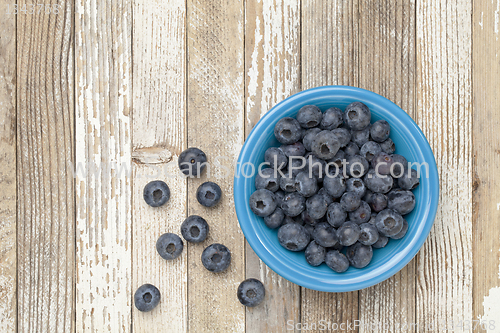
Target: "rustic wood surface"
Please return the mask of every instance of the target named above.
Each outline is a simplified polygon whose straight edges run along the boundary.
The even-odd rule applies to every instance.
[[[0,332],[253,332],[320,331],[319,322],[381,324],[393,332],[463,331],[468,332],[500,332],[500,240],[498,184],[500,105],[499,99],[500,1],[394,0],[235,0],[215,1],[193,0],[48,0],[42,3],[31,0],[0,0],[0,261]],[[263,114],[278,102],[302,89],[335,84],[358,86],[379,93],[401,106],[420,125],[435,154],[441,181],[440,205],[434,227],[419,254],[400,272],[377,286],[351,293],[325,293],[302,288],[278,276],[259,259],[245,241],[236,218],[232,193],[233,164],[247,135]],[[218,155],[221,167],[211,167],[210,174],[222,188],[224,198],[216,209],[203,208],[196,200],[196,188],[210,177],[186,180],[178,174],[177,159],[183,149],[194,146],[204,149],[212,163]],[[205,217],[210,225],[209,239],[203,244],[185,244],[184,253],[174,262],[165,262],[156,254],[155,241],[164,232],[180,233],[180,224],[191,213]],[[205,270],[199,260],[204,246],[216,242],[229,246],[233,257],[229,271],[214,275]],[[258,307],[246,310],[236,299],[236,287],[247,277],[259,278],[266,286],[266,301]],[[151,179],[164,179],[173,194],[167,206],[154,210],[143,202],[142,189]],[[155,284],[163,294],[159,307],[149,313],[141,313],[132,305],[135,288],[145,283]],[[344,326],[331,332],[382,332],[374,326]]]

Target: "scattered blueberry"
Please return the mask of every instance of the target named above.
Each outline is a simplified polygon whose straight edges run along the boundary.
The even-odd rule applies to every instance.
[[[377,142],[381,143],[388,139],[390,134],[390,126],[388,122],[384,120],[378,120],[371,125],[370,134],[372,139]]]
[[[163,259],[167,260],[171,260],[175,259],[180,256],[183,250],[183,242],[181,238],[175,234],[171,233],[165,233],[159,237],[156,243],[156,248],[158,253]]]
[[[239,286],[237,290],[237,296],[241,304],[248,307],[254,307],[260,304],[264,300],[265,296],[265,288],[263,284],[258,279],[250,278],[243,281]]]
[[[331,250],[326,253],[325,260],[326,265],[331,269],[336,272],[339,273],[345,272],[349,267],[349,261],[345,255],[337,250]]]
[[[372,246],[364,245],[360,243],[356,243],[348,248],[346,252],[346,256],[352,266],[356,268],[363,268],[367,266],[370,262],[373,256]]]
[[[178,162],[179,167],[182,173],[190,177],[195,177],[201,175],[206,166],[207,158],[204,152],[197,148],[192,147],[185,150],[179,155]]]
[[[143,197],[147,204],[153,207],[158,207],[163,205],[169,200],[170,196],[170,191],[168,186],[165,182],[158,180],[154,181],[150,181],[145,187],[143,191]]]
[[[270,191],[275,192],[280,189],[280,173],[275,170],[271,168],[262,169],[256,176],[255,183],[256,189],[266,189]]]
[[[224,271],[228,268],[231,262],[231,254],[228,248],[221,244],[215,243],[205,248],[202,253],[201,258],[202,263],[206,269],[212,272],[217,273]]]
[[[299,224],[295,223],[289,223],[289,224],[282,225],[278,231],[278,239],[280,244],[286,249],[295,252],[304,250],[310,242],[310,235],[304,227]]]
[[[324,261],[325,259],[326,251],[324,247],[320,245],[315,241],[314,240],[310,242],[305,251],[305,258],[308,263],[312,266],[317,266],[321,265]]]
[[[306,201],[305,197],[300,194],[296,192],[288,193],[284,196],[281,204],[281,208],[286,216],[294,217],[300,215],[305,208],[305,201]]]
[[[326,130],[332,130],[342,125],[343,121],[343,113],[341,109],[334,107],[330,107],[332,108],[327,109],[323,115],[323,117],[319,126],[321,129]]]
[[[315,241],[320,245],[324,247],[331,247],[335,245],[338,241],[336,230],[329,224],[325,222],[321,222],[323,223],[318,223],[315,227],[312,235]]]
[[[349,221],[342,224],[342,225],[337,231],[338,242],[344,246],[349,246],[357,242],[359,238],[361,231],[359,225],[355,223]]]
[[[204,241],[208,234],[209,230],[209,226],[205,219],[196,215],[192,215],[187,218],[184,221],[181,225],[181,233],[185,240],[189,242],[195,243],[199,243]]]
[[[323,115],[321,111],[317,106],[311,105],[306,105],[299,110],[297,114],[296,118],[298,122],[302,127],[307,129],[318,126],[322,121]]]
[[[152,310],[159,304],[161,297],[160,291],[153,285],[149,284],[144,284],[137,289],[134,295],[134,303],[137,309],[142,312],[147,312]]]
[[[368,107],[364,104],[360,102],[353,102],[347,106],[344,112],[344,117],[347,124],[352,130],[358,131],[363,129],[370,125],[371,117],[371,113]]]
[[[396,235],[402,230],[403,226],[403,219],[401,215],[390,209],[386,209],[378,213],[375,221],[375,225],[381,234],[387,237],[391,237]]]
[[[196,195],[198,202],[202,205],[206,207],[212,207],[216,205],[220,201],[222,194],[220,187],[216,183],[212,182],[205,182],[198,187]]]
[[[364,223],[360,225],[360,231],[361,229],[360,235],[358,240],[361,244],[366,245],[372,245],[376,243],[379,239],[379,234],[377,228],[372,224],[368,223]]]
[[[301,127],[299,123],[296,119],[290,117],[286,117],[279,120],[275,126],[274,130],[274,134],[276,138],[280,143],[285,144],[292,144],[298,141],[301,137],[302,131]]]

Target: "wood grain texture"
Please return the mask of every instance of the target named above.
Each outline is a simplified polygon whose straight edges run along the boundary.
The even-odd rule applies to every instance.
[[[300,90],[300,0],[247,0],[245,10],[246,15],[245,24],[245,95],[246,113],[245,132],[247,136],[255,124],[267,111],[277,103]],[[296,323],[300,322],[300,287],[279,276],[269,268],[259,259],[250,246],[246,242],[246,278],[256,278],[263,282],[266,289],[266,298],[260,306],[246,309],[246,332],[283,332],[287,330],[287,322],[290,320]]]
[[[417,79],[417,111],[415,115],[416,120],[426,136],[434,152],[440,177],[440,203],[436,219],[431,233],[417,257],[417,321],[421,329],[434,324],[440,330],[449,329],[461,320],[472,320],[472,191],[471,76],[471,16],[472,4],[467,1],[417,1],[416,25]]]
[[[16,287],[17,289],[16,224],[17,213],[16,208],[16,16],[5,14],[11,2],[7,0],[0,0],[0,50],[0,166],[0,207],[0,332],[16,332],[17,302]]]
[[[359,73],[358,63],[359,59],[359,52],[358,48],[359,38],[358,33],[359,25],[358,1],[336,1],[302,0],[302,41],[301,45],[302,61],[302,90],[323,85],[346,85],[357,86],[359,81],[358,77]],[[323,320],[340,325],[358,320],[358,292],[338,293],[327,293],[301,288],[301,321],[304,327]]]
[[[134,33],[133,78],[133,150],[132,157],[134,161],[133,186],[133,233],[132,237],[133,259],[133,275],[132,292],[145,283],[151,283],[159,289],[162,296],[159,306],[150,312],[145,313],[138,311],[133,305],[133,332],[187,332],[187,263],[188,243],[184,241],[184,251],[180,257],[172,261],[166,261],[158,255],[155,244],[157,240],[163,233],[170,232],[180,235],[180,225],[186,217],[187,209],[187,183],[185,178],[180,176],[177,161],[178,156],[186,146],[186,137],[185,48],[186,44],[185,23],[186,6],[184,0],[155,1],[139,0],[134,2],[133,29]],[[148,182],[158,179],[165,181],[170,188],[171,198],[167,204],[158,208],[148,207],[143,198],[143,189]]]
[[[473,78],[473,152],[474,156],[473,209],[473,301],[473,319],[495,320],[496,331],[500,330],[500,307],[499,303],[500,287],[500,274],[499,270],[500,258],[500,226],[498,222],[500,215],[498,205],[499,201],[500,169],[499,146],[500,134],[498,130],[500,123],[500,100],[498,94],[500,67],[498,56],[500,52],[499,25],[500,1],[474,1],[473,14]]]
[[[71,332],[74,328],[73,322],[74,304],[74,211],[74,181],[70,168],[73,161],[74,125],[73,47],[74,43],[72,31],[73,2],[50,2],[46,4],[60,4],[59,13],[19,14],[17,18],[17,126],[18,236],[18,332]],[[18,1],[19,8],[35,3],[31,1]]]
[[[201,148],[206,154],[210,165],[210,176],[207,169],[201,178],[188,180],[188,213],[199,215],[205,218],[210,226],[209,236],[205,242],[189,246],[188,282],[189,318],[189,332],[245,332],[245,310],[236,297],[237,287],[245,278],[244,257],[245,242],[234,210],[233,189],[233,168],[244,139],[244,5],[242,1],[227,0],[216,2],[210,2],[198,0],[187,0],[188,60],[188,146]],[[200,259],[203,249],[214,242],[226,245],[231,252],[232,262],[227,271],[216,274],[210,272],[203,267]],[[203,207],[196,201],[196,190],[201,183],[208,180],[216,182],[222,188],[222,200],[216,207],[208,208]],[[217,166],[217,161],[222,167]]]
[[[77,332],[127,332],[131,330],[132,282],[131,260],[132,256],[131,241],[131,106],[132,99],[131,54],[131,0],[77,0],[76,5],[76,154],[76,162],[81,171],[76,174],[77,236],[76,328]]]
[[[414,0],[377,2],[366,0],[362,0],[359,5],[360,19],[360,64],[359,69],[360,87],[382,95],[397,104],[411,116],[415,114],[415,6]],[[415,323],[415,305],[416,295],[415,260],[413,260],[398,273],[387,280],[372,287],[360,290],[359,295],[359,315],[361,323],[384,323],[388,329],[395,332],[400,331],[410,332],[416,331],[415,327],[409,324]],[[375,331],[373,327],[361,325],[359,332],[367,332]]]

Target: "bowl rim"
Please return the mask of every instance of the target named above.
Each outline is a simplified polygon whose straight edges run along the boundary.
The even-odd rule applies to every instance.
[[[406,127],[413,127],[412,136],[418,139],[421,152],[429,166],[429,183],[437,185],[431,187],[433,196],[437,200],[432,200],[427,207],[426,219],[420,232],[405,255],[391,267],[380,274],[376,275],[369,279],[347,284],[334,284],[323,281],[314,283],[311,281],[299,279],[299,276],[290,273],[283,264],[272,260],[274,257],[260,241],[251,227],[251,223],[242,223],[247,216],[248,209],[243,186],[246,178],[234,176],[233,191],[236,212],[239,224],[249,244],[260,259],[271,269],[282,277],[296,284],[309,289],[330,292],[345,292],[359,290],[375,285],[393,276],[408,264],[420,250],[428,236],[434,223],[439,203],[439,179],[436,161],[428,141],[422,131],[411,117],[397,105],[388,99],[371,91],[351,86],[332,85],[317,87],[301,91],[288,97],[271,108],[255,125],[247,137],[240,152],[237,165],[241,165],[247,155],[251,155],[253,134],[263,128],[267,128],[270,122],[276,121],[276,115],[283,109],[287,109],[295,104],[298,99],[314,93],[346,93],[349,98],[354,94],[361,94],[365,100],[369,100],[375,104],[382,105],[384,109],[389,109],[396,114],[398,118],[405,122]]]

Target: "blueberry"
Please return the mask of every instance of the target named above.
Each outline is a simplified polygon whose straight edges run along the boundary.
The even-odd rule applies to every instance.
[[[305,197],[300,194],[296,192],[288,193],[284,196],[281,204],[281,208],[286,216],[294,217],[300,215],[305,208],[305,201],[306,201]]]
[[[355,193],[361,198],[365,195],[366,191],[366,187],[364,183],[361,179],[357,178],[348,178],[346,182],[346,192],[353,192]]]
[[[265,189],[261,189],[254,192],[250,197],[249,202],[251,210],[258,216],[264,217],[272,214],[277,206],[276,198],[271,191]]]
[[[342,251],[344,248],[343,244],[342,246],[339,242],[332,247],[327,250],[333,250]]]
[[[208,234],[209,230],[209,226],[205,219],[196,215],[192,215],[187,218],[184,221],[181,225],[181,233],[185,240],[189,242],[195,243],[199,243],[204,241]]]
[[[221,244],[215,243],[204,249],[201,256],[201,260],[204,267],[211,272],[218,273],[226,270],[229,266],[231,262],[231,254],[228,248]]]
[[[256,176],[255,183],[256,189],[266,189],[275,192],[280,189],[280,173],[275,170],[271,168],[262,169]]]
[[[241,304],[248,307],[254,307],[260,304],[264,300],[265,296],[265,288],[263,284],[258,279],[250,278],[243,281],[239,286],[237,290],[237,296]]]
[[[393,185],[393,178],[388,175],[377,175],[374,169],[370,169],[363,179],[365,184],[367,188],[373,192],[380,193],[384,194],[390,191]]]
[[[332,107],[328,109],[327,109],[323,115],[323,117],[319,126],[321,129],[326,130],[332,130],[340,126],[343,122],[343,113],[340,108]]]
[[[337,168],[341,168],[342,166],[342,161],[345,160],[346,156],[345,152],[343,150],[339,150],[337,153],[337,154],[327,161],[328,167],[328,173],[331,174],[335,173],[335,166],[337,166]]]
[[[331,225],[326,222],[321,222],[316,225],[312,236],[316,242],[320,245],[324,247],[331,247],[335,245],[338,241],[336,231]]]
[[[371,217],[371,211],[370,207],[366,202],[362,201],[359,207],[355,210],[351,212],[349,212],[349,220],[352,222],[359,224],[365,223],[369,221]],[[353,192],[349,192],[347,193],[351,193]]]
[[[315,194],[307,199],[306,202],[306,207],[308,215],[314,219],[321,219],[326,213],[328,207],[328,203],[324,197],[324,196],[319,194]]]
[[[382,142],[388,139],[390,134],[390,126],[388,122],[384,120],[378,120],[371,125],[370,134],[372,139],[377,142]]]
[[[358,224],[348,221],[347,220],[339,229],[338,227],[337,233],[338,241],[344,246],[349,246],[357,242],[359,238],[361,231]]]
[[[348,129],[342,128],[337,128],[331,131],[336,137],[339,143],[341,148],[345,147],[350,141],[351,139],[351,135]]]
[[[310,242],[305,251],[305,258],[308,263],[312,266],[317,266],[321,265],[324,261],[325,259],[326,251],[324,247],[320,245],[315,241],[314,240]]]
[[[274,170],[275,169],[282,169],[286,167],[288,160],[284,153],[280,148],[274,147],[269,147],[265,152],[265,162],[269,163],[270,168]]]
[[[410,170],[405,171],[403,175],[398,179],[398,183],[400,187],[401,188],[407,190],[412,190],[416,188],[419,184],[419,177],[416,170],[412,169],[408,169]]]
[[[134,295],[134,303],[137,309],[142,312],[147,312],[152,310],[159,304],[161,297],[160,291],[153,285],[149,284],[144,284],[137,289]]]
[[[308,175],[312,174],[315,178],[320,179],[322,179],[325,173],[326,165],[326,161],[317,157],[314,154],[310,153],[306,155],[307,166],[306,164],[306,171]]]
[[[372,167],[373,167],[378,174],[383,175],[390,175],[390,170],[393,162],[392,158],[388,154],[384,152],[381,152],[375,156],[374,157],[371,162]]]
[[[300,140],[302,134],[302,130],[300,124],[296,119],[289,117],[285,117],[280,119],[275,126],[274,130],[274,134],[276,138],[280,143],[285,144],[292,144]]]
[[[408,168],[408,163],[406,159],[406,158],[401,155],[397,154],[392,154],[391,157],[393,161],[392,165],[391,176],[395,178],[399,178],[404,175],[403,174]]]
[[[313,232],[314,230],[314,226],[309,224],[304,224],[303,226],[306,230],[309,236],[312,237]]]
[[[367,202],[370,206],[373,201],[373,197],[374,193],[371,190],[367,189],[366,188],[365,194],[362,198],[362,200],[366,202]]]
[[[273,229],[277,228],[281,226],[285,217],[284,213],[281,208],[277,207],[274,212],[270,215],[264,217],[264,221],[267,227]]]
[[[327,192],[330,195],[334,198],[338,198],[342,196],[346,189],[346,182],[342,175],[338,175],[335,177],[326,177],[323,181],[323,187]]]
[[[280,147],[281,151],[285,154],[286,157],[297,156],[304,156],[306,152],[304,145],[299,141],[295,143],[288,145],[283,145]]]
[[[370,206],[374,212],[379,212],[383,210],[387,207],[388,203],[388,199],[387,199],[386,195],[385,195],[381,193],[373,193],[371,199]]]
[[[195,177],[201,175],[206,166],[207,158],[204,152],[197,148],[188,148],[182,152],[179,156],[178,161],[178,165],[182,173],[190,177]]]
[[[372,246],[364,245],[360,243],[356,243],[348,248],[346,252],[346,256],[353,267],[358,268],[363,268],[367,266],[370,262],[373,256]]]
[[[361,200],[359,196],[354,192],[345,192],[342,196],[340,200],[340,204],[343,209],[347,212],[352,212],[356,210],[361,204]]]
[[[299,216],[294,217],[286,216],[285,214],[285,217],[283,221],[282,226],[288,224],[292,223],[302,225],[304,225],[304,222],[301,216],[301,214],[297,215]]]
[[[345,272],[349,267],[349,261],[345,255],[337,250],[331,250],[326,253],[325,260],[326,265],[331,269],[336,272],[339,273]]]
[[[320,188],[317,194],[320,195],[322,195],[325,199],[328,205],[330,205],[334,200],[332,196],[328,193],[324,187]]]
[[[394,142],[389,138],[381,143],[380,144],[381,150],[388,154],[392,154],[395,152],[396,148]]]
[[[379,234],[377,228],[372,224],[368,223],[364,223],[360,225],[360,227],[361,232],[358,240],[361,244],[366,245],[372,245],[376,243],[379,239]]]
[[[295,177],[290,175],[289,173],[286,173],[285,176],[280,178],[280,187],[283,191],[288,193],[290,192],[294,192],[296,191],[295,182]]]
[[[365,128],[365,129],[357,131],[351,130],[351,141],[357,145],[359,147],[363,146],[365,143],[369,141],[370,135],[370,130],[371,126],[370,125]]]
[[[305,134],[302,140],[303,145],[307,151],[311,151],[312,150],[311,145],[314,138],[317,134],[321,132],[321,129],[317,128],[313,128],[306,131],[305,130]]]
[[[375,225],[376,217],[379,214],[377,213],[372,213],[371,216],[370,220],[367,222],[373,225]]]
[[[325,160],[333,158],[338,151],[340,149],[341,145],[337,137],[333,132],[334,131],[329,131],[325,130],[318,133],[313,139],[311,143],[311,150],[317,157]]]
[[[158,253],[163,259],[167,260],[171,260],[175,259],[180,256],[183,250],[183,243],[182,239],[178,236],[172,233],[165,233],[159,237],[156,243],[156,248]]]
[[[377,242],[372,245],[372,247],[376,249],[385,247],[387,245],[389,238],[385,236],[381,235],[379,235],[379,238]]]
[[[220,201],[222,194],[220,187],[216,183],[212,182],[205,182],[198,187],[196,195],[198,202],[202,205],[206,207],[212,207],[216,205]]]
[[[399,189],[388,192],[387,196],[388,202],[387,207],[395,211],[401,215],[405,215],[410,213],[414,208],[416,203],[414,194],[410,191]]]
[[[375,225],[381,234],[387,237],[391,237],[396,235],[402,230],[403,226],[403,219],[401,215],[390,209],[386,209],[378,213],[375,221]]]
[[[327,212],[326,217],[327,215],[327,220],[329,224],[336,228],[340,227],[345,221],[347,217],[347,213],[345,211],[342,207],[340,203],[334,202],[328,206]]]
[[[158,180],[156,181],[152,181],[148,183],[145,187],[143,191],[143,197],[147,204],[153,207],[158,207],[163,205],[169,200],[170,196],[170,191],[168,185],[162,181]]]
[[[317,226],[316,225],[318,222],[319,224],[320,219],[315,219],[308,214],[307,210],[305,210],[300,214],[300,218],[304,224],[305,225]],[[307,203],[306,201],[306,205],[307,207]]]
[[[347,106],[344,112],[344,117],[345,121],[350,128],[357,131],[361,130],[365,128],[370,124],[371,118],[371,114],[369,108],[364,104],[360,102],[353,102]]]
[[[282,206],[281,205],[282,199],[284,198],[285,192],[280,190],[276,191],[278,192],[274,192],[276,202],[278,207]]]
[[[404,218],[403,221],[403,227],[399,233],[391,237],[393,239],[397,240],[402,238],[406,235],[408,228],[408,223]]]
[[[364,157],[369,162],[378,154],[382,151],[382,150],[379,144],[373,141],[369,141],[362,145],[362,146],[360,150],[360,155]]]
[[[346,162],[347,164],[347,174],[351,176],[351,177],[360,178],[368,172],[369,168],[369,164],[367,160],[363,157],[360,155],[354,155],[348,157]]]
[[[295,187],[297,192],[301,194],[305,197],[309,197],[316,193],[318,190],[318,186],[317,179],[314,177],[309,177],[308,173],[305,171],[301,171],[295,178]]]
[[[299,110],[297,114],[296,118],[298,122],[302,127],[307,129],[318,126],[322,121],[323,115],[321,111],[317,106],[311,105],[306,105]]]
[[[299,224],[295,223],[284,224],[279,230],[278,233],[278,238],[279,242],[285,249],[296,252],[304,250],[310,241],[310,235],[304,227]]]
[[[296,158],[292,157],[289,161],[287,170],[290,175],[291,172],[292,177],[295,177],[299,172],[303,171],[307,171],[307,160],[304,158]]]
[[[345,155],[346,156],[351,156],[358,155],[360,151],[360,150],[357,144],[353,142],[349,142],[344,149]]]

